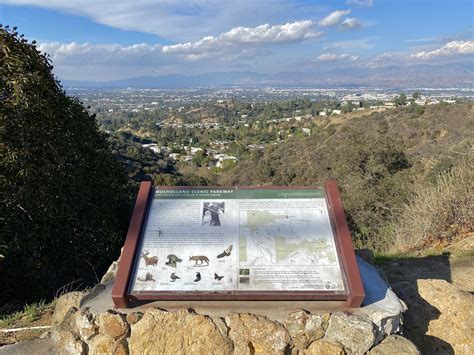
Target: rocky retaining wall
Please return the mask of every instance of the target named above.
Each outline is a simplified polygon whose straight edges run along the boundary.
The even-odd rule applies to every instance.
[[[408,354],[419,354],[417,348],[408,340],[399,335],[387,334],[385,330],[396,331],[391,327],[379,327],[367,313],[351,314],[342,312],[319,314],[312,314],[302,310],[290,313],[283,322],[274,321],[264,316],[253,314],[232,313],[223,318],[200,315],[191,310],[171,312],[157,308],[149,308],[144,312],[133,312],[126,314],[111,310],[102,313],[92,314],[88,307],[81,308],[80,304],[85,294],[74,292],[63,296],[58,300],[55,312],[51,337],[59,353],[78,354],[245,354],[380,354],[394,352]]]
[[[397,334],[401,332],[402,314],[407,308],[390,289],[377,269],[358,257],[359,266],[366,291],[366,303],[364,307],[348,312],[313,314],[304,310],[291,311],[285,318],[279,320],[271,319],[263,315],[246,313],[230,313],[222,317],[199,314],[190,309],[173,311],[150,307],[142,312],[129,310],[127,314],[114,310],[94,310],[87,306],[93,300],[101,297],[110,298],[105,290],[111,287],[119,262],[113,263],[99,285],[88,293],[72,292],[58,298],[53,318],[51,338],[58,353],[77,354],[253,354],[384,354],[388,353],[419,354],[417,347],[408,340]]]

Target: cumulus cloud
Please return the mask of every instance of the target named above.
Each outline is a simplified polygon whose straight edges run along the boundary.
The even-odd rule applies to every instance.
[[[377,62],[380,62],[392,59],[393,58],[393,54],[385,52],[384,53],[378,54],[373,60]]]
[[[445,57],[458,55],[469,54],[474,54],[474,41],[452,41],[447,43],[441,47],[437,49],[430,51],[423,51],[411,54],[409,58],[423,60],[428,60],[433,59],[439,57]]]
[[[353,6],[364,7],[369,7],[373,6],[373,0],[349,0],[348,2],[347,0],[347,5]]]
[[[186,59],[198,59],[204,57],[206,54],[220,52],[233,49],[237,49],[242,46],[250,46],[292,42],[301,41],[320,36],[321,32],[314,31],[314,22],[310,20],[303,20],[290,23],[275,25],[266,24],[255,27],[237,27],[230,30],[217,36],[207,36],[198,41],[194,42],[180,43],[163,47],[163,53],[177,53],[186,55]]]
[[[366,66],[371,68],[375,68],[384,67],[392,65],[399,65],[406,64],[407,60],[406,53],[400,52],[384,52],[378,54],[375,56],[366,60],[362,64]]]
[[[55,75],[63,79],[78,80],[90,80],[94,81],[118,79],[137,76],[158,75],[164,73],[175,73],[185,70],[186,66],[175,56],[163,55],[162,46],[158,44],[139,43],[131,45],[82,43],[74,42],[67,43],[53,42],[44,42],[37,45],[40,51],[49,55],[53,62]]]
[[[269,54],[261,48],[268,44],[280,44],[304,40],[320,36],[320,32],[314,32],[314,21],[304,20],[290,23],[274,25],[265,24],[257,27],[236,27],[215,37],[207,36],[198,41],[163,46],[159,44],[142,43],[127,46],[115,44],[100,45],[74,42],[68,43],[51,42],[39,44],[39,50],[48,53],[55,64],[66,64],[70,65],[81,62],[110,64],[119,63],[123,64],[132,63],[157,63],[168,62],[179,58],[189,61],[197,61],[211,57],[217,60],[227,61]]]
[[[317,9],[313,4],[303,4],[298,0],[267,0],[263,1],[245,0],[220,1],[214,0],[93,0],[0,0],[0,4],[21,5],[35,6],[85,17],[92,21],[118,29],[144,32],[154,34],[173,41],[191,41],[209,34],[221,33],[227,29],[243,25],[267,23],[282,23],[289,18],[302,18],[314,16]]]
[[[38,49],[43,52],[48,54],[55,64],[79,64],[86,61],[90,64],[108,64],[108,65],[132,63],[137,61],[142,64],[149,63],[157,63],[163,59],[162,46],[158,44],[154,45],[144,43],[125,46],[116,44],[106,45],[96,45],[88,43],[81,43],[73,42],[69,43],[49,42],[38,44]]]
[[[191,65],[193,70],[200,68],[208,68],[215,70],[220,66],[229,69],[234,66],[238,66],[268,55],[273,47],[267,45],[288,43],[302,41],[322,35],[314,30],[315,23],[309,19],[290,23],[273,25],[266,24],[255,27],[236,27],[217,36],[207,36],[195,42],[189,42],[163,46],[159,44],[153,44],[143,43],[130,45],[81,43],[73,42],[69,43],[49,42],[39,43],[38,48],[43,52],[48,53],[54,64],[58,73],[68,78],[76,78],[78,73],[82,71],[86,72],[87,80],[119,75],[132,76],[151,74],[166,67],[173,67],[173,72],[180,72]]]
[[[351,29],[357,29],[362,27],[362,25],[357,19],[353,18],[346,18],[341,24],[341,28],[350,30]]]
[[[326,16],[326,17],[319,21],[319,26],[323,27],[327,27],[332,26],[339,24],[344,16],[348,15],[351,11],[352,10],[337,10]]]
[[[347,53],[338,54],[330,53],[326,53],[322,54],[316,58],[316,61],[321,62],[328,62],[347,61],[354,61],[358,60],[358,56],[351,55]]]

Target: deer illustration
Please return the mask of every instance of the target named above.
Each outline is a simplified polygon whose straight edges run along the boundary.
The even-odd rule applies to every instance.
[[[159,260],[157,256],[148,257],[149,253],[149,251],[143,251],[141,254],[141,256],[145,261],[146,266],[153,265],[151,266],[156,266]]]

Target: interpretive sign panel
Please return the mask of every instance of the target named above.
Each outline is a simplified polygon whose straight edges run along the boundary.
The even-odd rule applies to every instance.
[[[341,233],[348,225],[339,226],[330,194],[331,186],[330,182],[326,188],[314,187],[283,188],[279,187],[256,188],[150,187],[142,186],[139,197],[146,200],[144,207],[137,205],[135,210],[143,208],[141,220],[133,227],[133,219],[122,257],[113,294],[116,305],[123,308],[130,300],[314,300],[321,299],[350,301],[351,306],[358,306],[362,300],[363,293],[349,235],[348,248],[341,239]],[[333,183],[336,194],[336,206],[340,201],[337,186]],[[354,302],[354,286],[358,295]],[[126,254],[129,248],[135,249],[130,253]]]

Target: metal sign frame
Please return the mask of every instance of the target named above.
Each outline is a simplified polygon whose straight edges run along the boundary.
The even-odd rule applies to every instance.
[[[177,190],[191,189],[195,190],[200,189],[226,190],[230,189],[259,190],[271,189],[275,190],[279,189],[284,190],[305,189],[310,190],[320,189],[324,190],[337,250],[345,282],[345,292],[307,290],[309,291],[220,291],[216,292],[206,291],[144,291],[133,295],[129,293],[129,284],[135,263],[149,208],[155,189],[150,182],[146,181],[141,183],[115,279],[112,291],[112,298],[116,308],[127,308],[133,301],[190,301],[195,300],[224,301],[315,301],[319,300],[330,301],[346,301],[347,306],[351,308],[360,307],[364,297],[364,290],[352,243],[351,237],[344,212],[339,189],[335,181],[328,181],[324,187],[281,186],[235,187],[202,187],[190,186],[156,187],[156,189]]]

